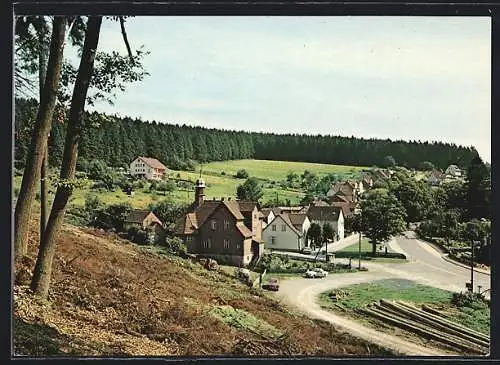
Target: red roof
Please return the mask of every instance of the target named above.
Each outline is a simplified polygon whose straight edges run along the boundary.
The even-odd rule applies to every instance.
[[[164,170],[165,170],[168,168],[164,165],[158,160],[154,158],[145,157],[139,156],[138,158],[142,160],[145,164],[153,168]]]

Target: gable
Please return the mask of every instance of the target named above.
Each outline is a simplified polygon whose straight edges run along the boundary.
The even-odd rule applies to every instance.
[[[279,214],[265,227],[263,231],[272,231],[272,225],[277,224],[284,224],[288,226],[293,233],[300,237],[302,236],[301,232],[297,230],[292,223],[285,214]],[[280,231],[278,228],[276,232]]]

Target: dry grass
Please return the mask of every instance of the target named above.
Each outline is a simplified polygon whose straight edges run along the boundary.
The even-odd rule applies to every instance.
[[[27,286],[36,257],[37,222],[32,222],[28,256],[16,264],[14,345],[16,355],[129,356],[199,356],[222,355],[230,356],[357,355],[391,356],[390,352],[337,331],[329,324],[292,313],[275,301],[262,295],[256,290],[251,290],[228,275],[206,271],[197,263],[147,252],[140,247],[107,233],[66,225],[59,235],[49,300],[43,303],[33,297]],[[247,312],[260,321],[276,328],[284,335],[276,339],[268,339],[249,329],[233,326],[211,315],[209,309],[216,305],[228,305]]]

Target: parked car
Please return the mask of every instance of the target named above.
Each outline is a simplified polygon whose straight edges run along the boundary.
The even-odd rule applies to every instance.
[[[316,278],[317,276],[317,272],[313,270],[309,270],[309,269],[305,272],[304,277],[309,278]]]
[[[321,268],[315,268],[317,269],[313,269],[316,273],[316,277],[326,277],[328,275],[328,271],[324,270]]]
[[[279,286],[278,279],[274,278],[271,278],[268,282],[268,283],[263,285],[262,288],[268,290],[273,291],[277,291],[279,290]]]
[[[309,278],[322,278],[327,276],[328,274],[328,272],[320,268],[316,268],[312,269],[309,269],[305,272],[304,277]]]
[[[310,254],[312,253],[312,249],[309,247],[305,247],[302,249],[302,253],[305,254]]]

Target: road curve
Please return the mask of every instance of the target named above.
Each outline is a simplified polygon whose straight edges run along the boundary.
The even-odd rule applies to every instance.
[[[426,242],[401,236],[395,238],[395,246],[406,254],[410,262],[399,264],[395,264],[364,262],[364,266],[368,267],[369,271],[365,272],[329,275],[326,279],[293,279],[285,280],[280,283],[280,291],[277,295],[283,302],[295,307],[309,316],[327,321],[355,336],[376,344],[392,349],[401,354],[413,356],[427,356],[458,355],[453,353],[442,350],[424,347],[408,341],[402,338],[374,330],[363,325],[358,322],[322,309],[317,302],[320,293],[333,289],[360,283],[392,278],[401,278],[415,281],[419,283],[447,290],[458,292],[465,290],[465,282],[470,281],[470,270],[453,264],[444,260],[439,252]],[[474,286],[481,285],[483,290],[490,288],[490,276],[482,273],[474,273]]]
[[[308,316],[326,321],[334,324],[337,328],[345,331],[354,336],[393,350],[400,355],[419,356],[452,356],[457,354],[415,344],[402,338],[378,331],[363,325],[358,322],[336,314],[330,311],[323,310],[317,302],[319,294],[328,290],[369,281],[385,279],[393,277],[391,274],[378,271],[373,273],[365,272],[350,274],[339,274],[331,275],[323,279],[303,279],[285,280],[280,283],[280,292],[276,294],[285,303],[295,307]]]

